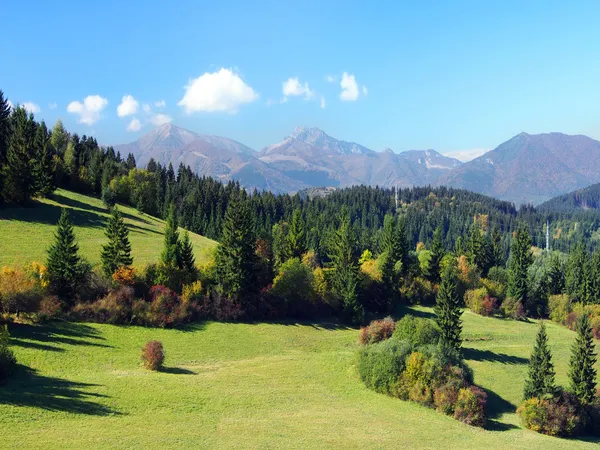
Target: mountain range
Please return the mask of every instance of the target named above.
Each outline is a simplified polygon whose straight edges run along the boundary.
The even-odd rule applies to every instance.
[[[200,134],[166,123],[156,128],[132,143],[114,146],[123,155],[133,153],[139,167],[145,167],[151,158],[165,165],[172,163],[175,168],[181,163],[189,166],[197,173],[226,181],[235,180],[248,189],[269,190],[277,193],[294,192],[313,187],[343,187],[360,184],[388,187],[407,187],[421,185],[444,185],[466,189],[514,202],[538,204],[553,197],[600,181],[600,143],[586,136],[555,133],[532,135],[521,133],[474,160],[464,163],[431,150],[412,150],[396,153],[389,149],[378,152],[356,143],[335,139],[318,128],[298,127],[282,141],[257,151],[229,138]]]

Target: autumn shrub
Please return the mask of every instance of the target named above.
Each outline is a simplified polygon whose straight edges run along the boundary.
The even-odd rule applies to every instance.
[[[309,250],[302,255],[302,264],[303,264],[313,270],[319,267],[319,262],[318,257],[315,252],[314,250]]]
[[[470,387],[460,389],[456,401],[454,408],[454,418],[460,421],[473,426],[483,427],[486,422],[486,415],[485,411],[487,398],[487,395],[484,390],[476,386],[468,386]]]
[[[462,383],[452,380],[435,389],[433,395],[433,400],[434,406],[437,411],[447,415],[453,415],[454,413],[455,407],[460,389],[464,387]]]
[[[516,320],[521,320],[525,319],[526,315],[525,310],[521,302],[511,297],[507,297],[500,306],[499,310],[503,316]]]
[[[571,301],[566,293],[559,295],[553,295],[549,296],[548,304],[549,310],[549,316],[551,320],[557,323],[562,324],[566,324],[568,315],[571,311]]]
[[[517,413],[520,417],[525,427],[534,431],[552,436],[570,437],[578,434],[584,431],[588,417],[584,409],[579,401],[574,395],[562,390],[552,397],[542,399],[535,397],[524,401],[517,410]]]
[[[398,321],[397,320],[393,335],[394,339],[407,341],[412,345],[416,346],[432,344],[437,344],[441,335],[439,328],[433,320],[424,318],[417,317],[410,315],[406,315]]]
[[[505,298],[506,290],[506,284],[487,278],[483,278],[479,280],[481,284],[487,291],[488,295],[497,299],[501,302]]]
[[[6,266],[0,269],[0,306],[4,315],[9,314],[32,313],[37,311],[43,294],[43,290],[40,279],[38,279],[25,269],[20,269]]]
[[[374,320],[367,326],[361,327],[359,341],[363,345],[371,344],[382,341],[390,338],[394,332],[396,324],[391,317],[387,317],[382,320]]]
[[[481,314],[483,302],[486,295],[488,295],[487,289],[484,287],[476,289],[469,289],[465,292],[464,297],[464,303],[471,311],[476,313]]]
[[[57,296],[53,296],[45,295],[41,300],[39,305],[39,309],[37,313],[37,320],[41,321],[45,321],[52,320],[58,318],[61,314],[62,307],[62,303]]]
[[[419,277],[410,277],[405,280],[400,289],[400,294],[406,303],[411,304],[431,305],[435,303],[435,299],[437,291],[436,285],[427,279]]]
[[[126,266],[122,266],[117,269],[112,275],[112,280],[121,285],[129,286],[134,284],[136,280],[136,272],[134,268]]]
[[[148,309],[146,319],[147,323],[155,326],[166,327],[178,325],[191,320],[193,311],[190,304],[184,301],[174,292],[166,286],[158,285],[152,287],[150,291],[151,300]]]
[[[165,357],[165,354],[162,343],[159,341],[149,341],[145,346],[142,351],[142,356],[141,358],[144,365],[147,369],[155,371],[162,369]]]
[[[132,322],[132,306],[135,299],[134,290],[131,286],[121,286],[116,289],[111,290],[107,295],[93,302],[87,303],[79,303],[74,306],[71,311],[71,316],[77,320],[96,322],[100,323],[125,324]]]
[[[358,370],[361,378],[367,387],[381,393],[391,394],[400,376],[404,370],[406,358],[412,353],[412,346],[408,342],[389,339],[384,341],[370,345],[361,348],[358,355]]]
[[[9,345],[10,336],[6,324],[4,327],[0,327],[0,383],[7,378],[12,375],[16,367],[17,360],[14,354],[10,348]]]

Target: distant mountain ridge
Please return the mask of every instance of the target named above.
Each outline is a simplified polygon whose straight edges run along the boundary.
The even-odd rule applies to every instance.
[[[521,133],[481,156],[465,163],[443,155],[434,150],[412,150],[396,153],[389,149],[378,152],[356,143],[335,139],[318,128],[298,127],[283,140],[257,151],[239,142],[223,137],[199,134],[170,124],[166,124],[156,128],[132,143],[114,146],[122,154],[133,153],[139,166],[144,168],[151,158],[162,164],[189,165],[197,174],[215,177],[223,181],[236,180],[247,189],[270,190],[276,193],[294,193],[308,188],[321,187],[333,187],[338,188],[361,184],[385,187],[438,186],[445,185],[469,190],[519,204],[524,203],[539,204],[553,197],[600,182],[600,142],[586,136],[551,133],[533,135]]]

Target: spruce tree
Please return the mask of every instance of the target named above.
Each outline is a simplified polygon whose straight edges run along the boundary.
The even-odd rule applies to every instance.
[[[406,237],[406,228],[403,220],[399,218],[396,220],[391,214],[387,214],[384,218],[384,223],[381,238],[380,248],[384,255],[381,267],[382,275],[382,282],[388,298],[388,303],[392,304],[397,295],[397,290],[400,284],[400,275],[407,270],[408,243]]]
[[[555,387],[554,380],[555,374],[552,362],[552,356],[548,344],[548,340],[544,323],[540,322],[535,344],[529,362],[528,377],[525,382],[524,391],[524,399],[535,397],[542,398],[544,395],[553,394]]]
[[[167,217],[164,235],[164,247],[161,256],[161,262],[165,267],[172,268],[180,267],[179,242],[179,236],[177,220],[175,216],[175,210],[173,205],[171,205]]]
[[[291,258],[291,251],[288,238],[287,239],[288,231],[288,225],[284,222],[273,224],[272,231],[272,238],[273,242],[272,246],[273,250],[274,268],[276,271],[279,267],[279,266]]]
[[[457,277],[455,270],[452,266],[447,266],[443,273],[436,299],[436,305],[434,309],[436,316],[436,321],[441,331],[443,342],[459,351],[462,343],[461,335],[462,329],[462,323],[461,319],[462,311],[460,307],[460,298],[457,287]]]
[[[46,198],[49,195],[55,190],[54,179],[54,175],[53,152],[51,147],[50,136],[43,120],[37,128],[34,142],[35,156],[33,167],[35,182],[35,190],[36,194]]]
[[[445,254],[445,249],[442,240],[442,230],[439,226],[434,230],[433,240],[431,248],[431,253],[430,270],[431,278],[435,281],[440,281],[440,264]]]
[[[505,259],[504,253],[502,249],[501,241],[502,237],[498,227],[493,227],[490,237],[492,248],[493,266],[503,267],[505,263],[504,259]]]
[[[334,271],[333,276],[333,291],[340,301],[343,307],[343,311],[350,320],[354,322],[358,322],[362,320],[364,316],[364,310],[358,299],[358,273],[356,240],[351,225],[349,215],[345,207],[341,211],[339,226],[330,238],[329,243],[329,256],[331,260]]]
[[[306,240],[305,225],[302,216],[302,211],[298,208],[294,210],[287,237],[289,244],[289,248],[291,253],[291,257],[295,257],[300,258],[306,251]]]
[[[583,242],[579,242],[573,251],[570,253],[566,271],[565,284],[566,291],[572,301],[585,301],[585,284],[584,279],[585,275],[584,270],[588,256],[584,246]]]
[[[6,161],[7,147],[8,147],[11,128],[10,117],[11,112],[11,108],[8,102],[8,99],[5,98],[1,89],[0,92],[0,170],[2,166]],[[1,185],[0,188],[1,191]]]
[[[596,390],[596,370],[594,367],[596,360],[595,345],[588,314],[582,314],[577,323],[577,337],[572,349],[569,372],[570,384],[570,390],[584,403],[589,403],[593,400]]]
[[[522,303],[524,306],[527,302],[528,290],[528,271],[529,267],[533,262],[533,257],[531,251],[532,244],[530,235],[523,226],[519,226],[516,232],[511,248],[511,252],[509,272],[509,279],[507,295]]]
[[[257,277],[256,269],[257,257],[255,251],[256,234],[252,212],[247,201],[234,197],[229,203],[225,215],[221,239],[215,254],[216,276],[220,291],[227,297],[242,299],[250,295],[258,289],[256,281]]]
[[[565,288],[565,277],[563,265],[560,260],[559,256],[555,253],[551,258],[548,276],[549,282],[549,292],[553,295],[562,294]]]
[[[195,262],[195,258],[193,250],[193,247],[188,231],[183,232],[183,237],[180,243],[180,247],[179,251],[180,259],[180,268],[193,275],[196,271]]]
[[[105,234],[108,239],[108,243],[102,246],[101,257],[103,270],[106,277],[110,277],[118,268],[131,266],[133,262],[131,255],[131,246],[129,240],[129,231],[117,207],[115,206],[105,228]]]
[[[62,297],[67,300],[72,300],[67,297],[74,295],[79,284],[86,278],[89,273],[89,265],[82,260],[78,253],[79,248],[76,242],[73,227],[66,209],[63,209],[57,226],[57,230],[55,234],[55,243],[48,249],[47,265],[47,269],[50,291]]]

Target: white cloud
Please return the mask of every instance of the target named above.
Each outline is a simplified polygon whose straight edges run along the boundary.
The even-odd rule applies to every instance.
[[[328,83],[334,83],[337,79],[337,77],[332,75],[326,75],[326,77],[325,78]]]
[[[57,108],[57,103],[53,102],[55,103],[52,103],[48,104],[49,109],[53,110]]]
[[[100,114],[104,108],[108,105],[108,100],[98,95],[89,95],[84,99],[83,103],[76,101],[72,101],[67,107],[67,112],[75,114],[79,116],[78,122],[83,124],[92,125],[100,119]]]
[[[315,93],[309,87],[308,83],[301,84],[298,77],[292,77],[282,83],[282,92],[285,97],[294,96],[304,96],[307,100],[313,97]]]
[[[185,88],[186,92],[178,104],[182,107],[187,114],[200,111],[214,112],[217,111],[224,111],[232,113],[236,113],[243,104],[250,103],[259,98],[258,94],[248,85],[243,81],[241,77],[229,69],[221,68],[219,71],[211,73],[207,72],[195,79],[191,79]]]
[[[474,149],[458,150],[451,151],[443,153],[445,156],[455,158],[463,162],[467,162],[472,160],[482,155],[491,149],[484,148],[472,148]]]
[[[37,113],[41,111],[40,106],[32,102],[25,102],[21,105],[27,110],[28,113]]]
[[[326,101],[324,97],[321,97],[320,104],[321,109],[325,109],[326,107]]]
[[[142,108],[145,113],[148,114],[151,112],[151,106],[148,104],[143,104]]]
[[[368,94],[368,90],[367,86],[363,85],[362,88],[362,92],[363,96],[367,96]]]
[[[340,99],[344,101],[356,101],[359,96],[359,91],[357,82],[354,75],[344,72],[340,84],[342,91],[340,94]]]
[[[139,103],[133,96],[129,95],[124,95],[121,102],[117,108],[117,115],[120,117],[124,117],[138,113],[137,112],[139,107]]]
[[[154,106],[160,109],[165,107],[166,106],[166,102],[163,100],[159,100],[161,101],[156,101],[154,104]]]
[[[171,117],[165,114],[155,114],[150,120],[153,125],[158,126],[168,123],[172,121]]]
[[[129,124],[127,128],[127,131],[132,132],[136,132],[140,130],[141,129],[141,125],[140,121],[136,118],[134,117]]]

